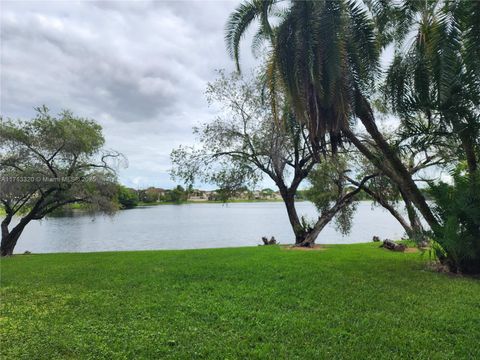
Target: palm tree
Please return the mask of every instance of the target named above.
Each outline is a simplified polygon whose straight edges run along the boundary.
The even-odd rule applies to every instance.
[[[357,89],[367,90],[371,86],[374,75],[378,68],[379,50],[373,25],[364,10],[353,1],[294,1],[288,11],[284,12],[279,25],[272,28],[269,14],[273,13],[277,2],[254,1],[242,3],[231,16],[227,24],[226,39],[229,51],[239,67],[239,44],[244,33],[254,20],[258,19],[261,24],[253,42],[270,39],[272,47],[270,62],[275,68],[269,72],[279,80],[274,85],[282,84],[287,90],[290,102],[299,118],[308,124],[313,143],[325,146],[327,137],[334,152],[341,141],[342,131],[350,127],[349,120],[354,112],[355,96]]]
[[[410,33],[400,32],[394,36],[397,49],[394,60],[388,70],[386,92],[393,110],[400,115],[406,128],[415,127],[416,114],[421,113],[427,118],[431,129],[459,140],[462,149],[460,157],[466,160],[470,174],[477,172],[480,153],[480,115],[479,111],[480,89],[480,11],[480,1],[433,1],[404,1],[401,8],[409,10],[399,11],[389,9],[393,24],[398,28],[410,28]],[[429,129],[424,129],[423,132],[429,133]]]
[[[255,20],[259,20],[260,26],[255,39],[268,39],[270,43],[269,65],[267,69],[267,76],[272,88],[281,87],[284,91],[299,120],[307,124],[312,144],[326,151],[328,146],[334,154],[345,137],[351,142],[384,173],[393,180],[418,208],[431,227],[438,223],[424,197],[396,152],[385,139],[377,127],[371,106],[368,98],[373,92],[379,68],[378,64],[381,46],[385,40],[377,33],[373,16],[362,3],[352,0],[292,1],[284,8],[277,25],[272,27],[270,18],[279,2],[270,1],[262,6],[260,2],[254,0],[245,2],[232,13],[227,23],[226,34],[227,46],[238,65],[238,48],[243,35],[248,28]],[[382,159],[373,154],[351,131],[352,123],[356,117],[360,120],[382,154]]]
[[[480,2],[455,0],[445,1],[434,0],[422,1],[404,0],[398,7],[375,4],[390,20],[391,28],[399,30],[390,32],[397,48],[395,58],[388,70],[385,89],[392,109],[399,115],[407,136],[416,142],[412,145],[424,150],[429,142],[440,152],[454,155],[451,165],[456,165],[453,173],[453,185],[443,184],[432,184],[431,189],[436,205],[435,210],[441,219],[441,226],[432,228],[435,241],[434,250],[439,260],[453,271],[480,273],[480,173],[479,169],[480,153],[480,31]],[[466,162],[465,172],[461,163]]]

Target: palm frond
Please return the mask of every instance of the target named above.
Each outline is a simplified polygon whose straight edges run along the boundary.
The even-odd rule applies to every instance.
[[[240,52],[240,42],[247,30],[254,21],[259,19],[261,23],[262,33],[271,36],[272,34],[272,29],[269,23],[268,16],[270,10],[277,0],[249,0],[240,4],[229,17],[225,29],[225,38],[227,49],[230,55],[235,61],[238,71],[240,71],[240,64],[239,60]]]
[[[243,3],[230,15],[225,28],[225,38],[227,49],[230,55],[235,61],[238,71],[240,71],[240,61],[239,63],[240,42],[245,33],[254,20],[259,16],[258,9],[254,1],[247,1]]]

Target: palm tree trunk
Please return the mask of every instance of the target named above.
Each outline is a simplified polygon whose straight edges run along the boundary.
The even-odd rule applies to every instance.
[[[436,218],[427,203],[425,198],[414,182],[412,177],[393,149],[388,143],[378,129],[375,122],[372,111],[369,104],[363,96],[357,91],[356,101],[356,113],[369,134],[375,142],[382,154],[388,162],[390,166],[389,171],[385,173],[395,182],[405,194],[415,205],[419,210],[429,225],[432,229],[436,228],[439,224]],[[370,159],[379,169],[383,171],[385,167],[380,165],[378,159]],[[345,133],[349,137],[354,134],[348,131]],[[368,157],[360,147],[359,149],[364,155]]]
[[[407,233],[410,239],[415,240],[418,244],[426,240],[425,238],[424,229],[420,219],[417,214],[417,213],[412,203],[408,197],[401,191],[400,192],[403,200],[405,204],[408,216],[411,226],[412,230],[411,234]]]
[[[470,135],[466,133],[466,129],[463,129],[459,131],[459,136],[465,153],[468,169],[470,174],[474,174],[477,171],[478,167],[477,157],[476,156],[474,147],[473,142]]]

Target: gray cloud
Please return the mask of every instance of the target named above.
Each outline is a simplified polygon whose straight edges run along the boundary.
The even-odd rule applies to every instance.
[[[33,107],[46,103],[53,111],[69,108],[79,115],[94,118],[103,125],[108,147],[122,151],[129,159],[130,167],[121,171],[121,180],[127,184],[171,186],[166,172],[170,165],[168,156],[172,148],[192,141],[191,128],[196,123],[206,121],[214,117],[213,110],[208,107],[204,97],[205,85],[215,77],[215,69],[224,68],[234,70],[233,62],[227,57],[223,37],[224,25],[230,11],[234,9],[238,2],[204,1],[117,1],[77,2],[65,1],[3,2],[1,14],[1,112],[3,116],[27,118],[33,116]],[[242,54],[246,69],[256,63],[246,46]]]

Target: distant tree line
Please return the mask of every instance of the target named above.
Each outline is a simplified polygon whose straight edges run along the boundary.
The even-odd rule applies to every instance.
[[[188,200],[191,189],[186,189],[180,185],[177,186],[172,189],[158,191],[160,189],[151,188],[140,190],[136,190],[122,185],[118,185],[118,190],[117,201],[122,209],[128,209],[133,208],[141,204],[170,203],[180,204]]]
[[[119,184],[116,196],[116,199],[121,209],[130,209],[143,204],[147,205],[164,203],[169,204],[181,204],[189,201],[191,195],[201,193],[205,193],[205,191],[194,189],[192,185],[185,187],[178,185],[171,189],[163,189],[152,187],[144,189],[134,189]],[[244,186],[234,190],[218,188],[207,192],[208,196],[203,201],[226,202],[234,200],[271,200],[276,198],[276,191],[270,188],[266,188],[256,191]],[[295,200],[304,200],[306,199],[299,191],[295,196]]]

